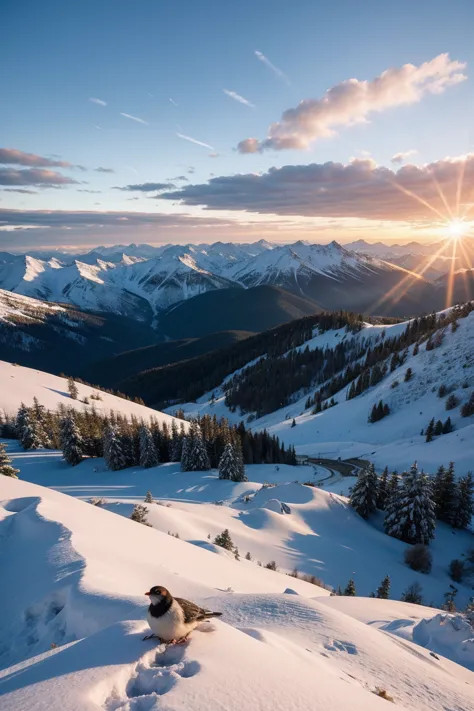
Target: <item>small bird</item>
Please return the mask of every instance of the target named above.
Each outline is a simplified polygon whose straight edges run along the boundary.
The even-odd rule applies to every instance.
[[[144,640],[156,637],[164,642],[173,643],[179,643],[184,642],[191,631],[201,622],[208,619],[221,616],[222,612],[215,612],[202,608],[190,601],[180,598],[174,598],[168,590],[161,586],[153,586],[145,595],[149,596],[150,602],[146,617],[153,634],[145,636]]]

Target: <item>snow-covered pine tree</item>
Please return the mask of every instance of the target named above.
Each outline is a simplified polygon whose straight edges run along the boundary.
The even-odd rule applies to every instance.
[[[179,432],[176,420],[173,419],[171,429],[170,456],[170,461],[175,462],[181,461],[182,445],[182,433]]]
[[[438,474],[435,481],[436,485],[435,490],[435,494],[436,514],[439,519],[451,525],[455,525],[455,512],[457,493],[457,488],[454,467],[454,463],[451,461],[447,470],[443,469],[443,476],[438,479]]]
[[[153,439],[150,429],[144,424],[142,424],[139,433],[139,462],[141,467],[148,468],[159,465],[159,458]]]
[[[385,520],[385,530],[387,534],[411,544],[421,543],[428,545],[430,540],[434,538],[436,522],[435,511],[431,482],[428,476],[424,472],[420,472],[415,461],[409,472],[404,472],[402,480],[402,486],[398,494],[390,499],[387,508]]]
[[[377,498],[376,504],[378,509],[385,510],[385,508],[389,494],[388,466],[386,466],[383,471],[381,476],[378,480]]]
[[[147,520],[148,510],[144,505],[140,504],[135,504],[134,508],[130,517],[132,521],[138,522],[144,525],[151,527]]]
[[[29,410],[28,409],[24,416],[23,421],[22,434],[20,439],[22,446],[25,450],[38,449],[42,447],[42,442],[38,432],[38,427],[36,421],[32,418]]]
[[[226,445],[219,461],[218,469],[219,471],[219,479],[226,480],[234,480],[238,473],[238,467],[235,452],[233,445],[229,441]]]
[[[14,478],[18,478],[17,475],[20,470],[15,468],[11,465],[11,460],[6,451],[6,445],[0,441],[0,475],[2,475]]]
[[[387,574],[384,578],[381,583],[377,589],[376,593],[376,597],[382,599],[389,599],[390,587],[391,583],[390,578]]]
[[[71,399],[77,400],[79,392],[77,386],[72,377],[69,377],[67,381],[68,383],[68,389]]]
[[[228,529],[225,529],[222,533],[217,535],[214,540],[214,544],[224,548],[227,550],[232,551],[234,550],[234,545],[232,540]]]
[[[467,528],[469,525],[474,514],[474,484],[472,472],[468,472],[466,476],[459,479],[457,487],[457,493],[454,511],[454,518],[456,528]]]
[[[239,436],[237,436],[234,441],[234,450],[236,458],[237,466],[237,476],[232,480],[236,481],[241,482],[249,481],[246,475],[241,440]]]
[[[354,579],[350,578],[346,587],[343,593],[344,596],[356,596],[356,589]]]
[[[433,417],[430,421],[425,433],[425,440],[426,442],[430,442],[433,440],[433,436],[435,427],[435,421]]]
[[[378,481],[374,466],[371,462],[367,467],[360,471],[358,477],[357,481],[353,487],[350,497],[350,502],[352,506],[359,515],[366,519],[376,510],[378,487]]]
[[[104,457],[107,468],[114,471],[124,469],[127,465],[126,458],[123,451],[120,435],[116,425],[109,423],[104,434]]]
[[[74,411],[70,409],[60,423],[60,444],[65,461],[70,465],[74,466],[80,463],[83,457],[83,451],[84,445],[82,437],[76,422],[76,417]]]
[[[153,496],[152,497],[151,491],[147,491],[144,501],[146,503],[154,503]]]
[[[185,471],[205,471],[211,468],[209,459],[199,425],[196,421],[192,421],[190,426],[189,439],[188,447],[189,447],[186,458],[186,468],[183,468],[183,459],[182,462],[182,469]]]
[[[16,418],[15,427],[18,439],[21,441],[23,436],[24,429],[27,423],[29,424],[29,413],[28,409],[24,403],[22,402],[18,411]]]
[[[192,432],[187,433],[189,434],[184,435],[182,439],[181,450],[181,460],[180,458],[181,466],[181,471],[189,471],[189,463],[191,447],[192,444],[191,439]]]

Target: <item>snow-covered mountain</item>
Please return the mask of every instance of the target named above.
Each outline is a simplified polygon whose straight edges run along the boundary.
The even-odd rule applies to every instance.
[[[408,263],[399,265],[392,261],[349,250],[334,242],[328,245],[318,245],[300,241],[291,245],[275,246],[262,240],[253,244],[216,243],[196,245],[169,245],[157,248],[139,245],[98,248],[86,255],[39,258],[30,255],[16,256],[3,253],[0,257],[0,288],[36,298],[72,304],[81,309],[119,313],[145,320],[182,301],[212,290],[233,287],[247,288],[264,284],[280,287],[311,299],[328,309],[351,308],[368,311],[376,303],[380,313],[406,314],[426,310],[432,286],[422,276],[409,275],[410,283],[399,304],[395,306],[389,297],[384,303],[384,295],[407,278]],[[437,277],[443,272],[437,267],[428,274]]]

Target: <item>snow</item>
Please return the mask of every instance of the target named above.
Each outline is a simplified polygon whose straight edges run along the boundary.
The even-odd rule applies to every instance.
[[[287,577],[245,561],[217,555],[68,496],[33,484],[1,477],[0,492],[3,516],[0,526],[3,535],[2,560],[5,601],[0,610],[1,663],[0,688],[2,711],[93,711],[101,708],[107,711],[182,710],[270,711],[278,708],[347,711],[349,698],[351,711],[382,711],[385,702],[375,692],[383,689],[401,709],[421,711],[471,710],[474,678],[471,672],[445,657],[433,658],[427,649],[371,625],[342,609],[343,599],[323,596],[320,589],[292,578],[290,591]],[[144,591],[154,584],[165,584],[172,592],[223,612],[223,617],[195,631],[187,644],[169,648],[141,639],[146,632]],[[383,619],[385,608],[394,620],[394,602],[358,598],[367,619]],[[398,619],[409,619],[414,606],[398,603]],[[439,611],[420,608],[424,617],[435,617]]]
[[[165,421],[170,425],[175,418],[158,411],[98,390],[90,386],[76,383],[78,390],[78,399],[74,400],[69,396],[67,380],[58,376],[3,361],[0,361],[0,409],[11,416],[16,414],[22,402],[29,406],[33,404],[33,398],[37,397],[40,403],[50,410],[56,410],[60,404],[80,410],[87,410],[93,406],[97,412],[109,414],[111,410],[118,411],[130,418],[131,415],[149,422],[152,417],[161,422]],[[101,400],[90,400],[88,405],[80,401],[99,393]]]
[[[24,452],[16,442],[9,442],[8,451],[21,479],[52,488],[68,495],[88,501],[92,498],[104,498],[104,509],[129,518],[136,503],[142,503],[148,490],[156,503],[148,505],[148,523],[163,533],[178,533],[181,539],[201,548],[210,546],[216,535],[227,529],[242,558],[250,551],[254,568],[259,560],[264,565],[273,560],[282,572],[290,572],[296,567],[300,573],[317,576],[327,585],[345,587],[350,576],[355,579],[358,595],[367,595],[376,590],[385,574],[390,575],[392,583],[391,596],[398,600],[407,587],[415,581],[420,582],[425,602],[441,605],[451,582],[447,572],[452,558],[461,558],[473,545],[472,533],[458,530],[454,536],[449,526],[439,523],[432,543],[433,569],[429,576],[414,572],[404,564],[404,555],[407,545],[383,533],[383,517],[379,512],[369,524],[353,511],[345,497],[339,495],[340,483],[333,483],[333,491],[303,485],[297,482],[318,481],[318,474],[311,467],[279,465],[278,472],[274,465],[252,465],[245,467],[249,482],[220,481],[216,472],[181,472],[178,464],[170,463],[148,469],[137,467],[114,472],[106,470],[102,459],[90,459],[73,468],[66,465],[60,453],[41,450]],[[472,591],[467,582],[460,586],[456,601],[461,607],[467,604]],[[294,587],[302,581],[286,578],[286,586]]]

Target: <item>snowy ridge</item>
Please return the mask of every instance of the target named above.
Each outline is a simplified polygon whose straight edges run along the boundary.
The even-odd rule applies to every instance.
[[[472,703],[473,673],[443,657],[433,658],[428,650],[376,628],[375,620],[431,619],[438,611],[390,601],[358,599],[359,609],[355,615],[343,600],[322,596],[316,587],[261,568],[252,563],[220,556],[53,491],[21,481],[0,481],[1,513],[0,530],[7,535],[1,567],[20,594],[8,595],[0,619],[0,640],[16,640],[13,649],[3,646],[0,688],[2,710],[56,711],[133,710],[154,709],[208,711],[210,702],[213,708],[270,711],[276,708],[346,711],[349,697],[353,711],[376,711],[386,707],[377,694],[384,692],[402,709],[421,711],[470,710]],[[223,618],[195,631],[187,645],[168,648],[141,640],[146,631],[143,591],[160,582],[175,593],[224,612]]]

